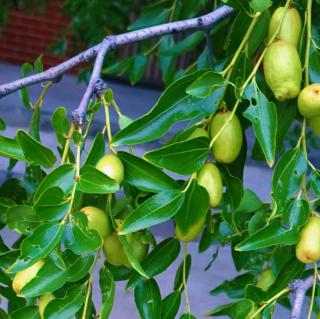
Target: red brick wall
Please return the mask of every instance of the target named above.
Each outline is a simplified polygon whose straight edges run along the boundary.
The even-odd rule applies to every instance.
[[[40,54],[44,54],[43,59],[44,65],[47,67],[54,65],[64,60],[64,57],[59,57],[54,55],[49,52],[50,47],[58,37],[59,32],[67,26],[68,20],[62,16],[60,8],[62,1],[58,0],[50,0],[43,15],[38,12],[27,13],[23,10],[15,9],[10,11],[8,21],[3,31],[0,35],[0,61],[21,64],[25,62],[33,62]]]

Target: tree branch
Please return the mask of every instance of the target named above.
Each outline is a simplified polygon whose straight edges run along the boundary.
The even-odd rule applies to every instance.
[[[210,13],[200,17],[168,23],[147,28],[126,33],[105,38],[101,43],[81,53],[66,61],[43,72],[20,79],[6,84],[0,85],[0,98],[1,98],[24,87],[51,80],[55,81],[68,71],[78,65],[89,61],[97,57],[89,84],[86,90],[78,108],[73,113],[73,117],[75,124],[81,124],[83,119],[88,102],[93,92],[95,81],[99,78],[104,58],[109,50],[120,47],[127,44],[147,39],[157,36],[197,29],[205,29],[213,25],[225,17],[234,12],[233,8],[227,6],[223,6]]]
[[[311,288],[313,284],[314,276],[310,276],[303,280],[299,279],[294,280],[290,285],[289,287],[291,291],[295,294],[293,302],[293,305],[290,318],[293,319],[300,319],[302,314],[302,309],[305,296],[307,291]]]

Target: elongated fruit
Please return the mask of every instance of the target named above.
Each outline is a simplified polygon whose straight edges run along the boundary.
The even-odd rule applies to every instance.
[[[222,197],[223,191],[223,187],[222,178],[219,170],[215,164],[211,163],[206,163],[199,171],[197,174],[197,180],[198,184],[204,187],[207,191],[209,195],[210,205],[210,207],[216,207],[220,202]]]
[[[187,140],[199,137],[205,137],[209,138],[209,133],[207,131],[202,128],[196,128],[190,135]]]
[[[47,293],[43,295],[39,298],[39,304],[38,304],[40,316],[41,318],[42,319],[44,318],[44,313],[45,309],[49,303],[51,301],[56,298],[55,297],[52,293]]]
[[[176,235],[178,239],[184,242],[189,242],[194,240],[200,232],[202,229],[206,221],[206,215],[202,217],[198,219],[198,221],[189,228],[187,232],[183,232],[176,224],[175,231]]]
[[[97,169],[101,171],[109,177],[116,181],[116,182],[120,184],[123,180],[124,176],[124,168],[122,163],[120,159],[114,154],[107,154],[100,159],[96,166]]]
[[[274,283],[275,279],[275,277],[272,271],[272,270],[273,269],[267,268],[263,270],[259,278],[257,283],[257,287],[258,287],[265,291]]]
[[[300,112],[304,117],[309,118],[320,115],[320,83],[315,83],[317,84],[312,84],[305,87],[300,93],[298,99],[298,107]]]
[[[318,116],[313,117],[308,120],[310,126],[314,134],[315,133],[319,138],[320,136],[320,115]]]
[[[286,41],[292,44],[297,47],[299,43],[301,30],[301,19],[298,11],[294,7],[289,7],[286,12],[285,7],[278,7],[274,12],[270,20],[268,36],[270,40],[274,34],[277,30],[279,25],[282,21],[281,27],[277,35],[277,39]],[[284,19],[283,14],[285,14]],[[283,18],[283,22],[282,19]]]
[[[300,235],[300,239],[296,247],[296,256],[301,262],[306,263],[314,263],[320,259],[320,218],[315,216],[311,216],[308,221],[301,231]]]
[[[12,283],[12,287],[14,291],[15,291],[18,295],[23,288],[23,287],[36,277],[37,274],[46,262],[42,259],[41,259],[29,267],[16,273],[13,279]]]
[[[273,43],[267,48],[263,61],[265,80],[276,98],[281,101],[297,97],[300,91],[300,87],[302,78],[302,69],[299,55],[295,46],[283,40],[280,40]]]
[[[225,127],[213,144],[213,154],[216,160],[217,161],[223,163],[231,163],[236,159],[240,152],[243,140],[243,135],[241,125],[238,118],[235,114],[229,123]],[[227,111],[228,112],[221,112],[215,115],[211,123],[210,138],[213,139],[221,130],[225,124],[230,118],[231,112]]]
[[[81,209],[81,213],[82,212],[87,216],[89,229],[93,229],[97,231],[103,239],[104,239],[111,234],[113,230],[111,224],[110,220],[106,212],[105,212],[98,208],[91,206],[86,206]]]

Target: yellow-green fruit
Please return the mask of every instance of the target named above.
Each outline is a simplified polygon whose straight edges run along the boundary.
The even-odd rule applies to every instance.
[[[43,260],[39,260],[31,266],[27,268],[16,273],[13,279],[12,283],[12,287],[14,291],[15,291],[18,295],[23,288],[23,287],[36,277],[36,276],[39,271],[43,266],[46,262]]]
[[[300,112],[304,117],[309,118],[320,115],[320,83],[316,83],[318,84],[312,84],[305,87],[300,93],[298,99],[298,107]]]
[[[320,136],[320,115],[318,116],[313,117],[308,120],[310,126],[314,134],[315,133],[319,138]]]
[[[280,40],[273,43],[267,48],[263,61],[265,80],[276,98],[281,101],[297,97],[300,91],[300,87],[302,78],[302,69],[299,55],[295,46],[283,40]]]
[[[132,248],[133,253],[134,255],[140,263],[143,259],[144,259],[148,252],[149,245],[144,243],[143,244],[142,238],[144,234],[142,233],[144,232],[137,232],[132,234],[131,238],[128,239],[129,243]]]
[[[38,304],[40,316],[43,319],[44,317],[44,313],[45,309],[49,303],[51,301],[56,298],[55,297],[52,293],[47,293],[43,295],[39,298],[39,304]]]
[[[275,279],[275,277],[272,271],[272,269],[264,269],[261,274],[261,275],[258,280],[257,284],[257,288],[258,287],[265,291],[274,283]]]
[[[311,216],[308,221],[301,231],[300,235],[300,239],[296,247],[296,256],[301,262],[306,263],[314,263],[320,259],[320,218],[315,216]]]
[[[231,163],[236,159],[240,152],[243,140],[243,135],[241,125],[238,118],[235,114],[231,120],[226,126],[218,137],[214,142],[212,147],[214,158],[215,156],[216,161],[223,163]],[[219,132],[228,120],[230,118],[231,112],[227,111],[228,112],[221,112],[215,115],[212,121],[211,126],[210,135],[211,139],[215,137],[218,132]]]
[[[206,221],[206,215],[205,215],[196,222],[198,223],[196,223],[190,227],[186,233],[184,232],[176,225],[175,230],[176,235],[178,239],[184,242],[189,242],[195,239],[202,229]]]
[[[190,135],[188,138],[188,140],[191,139],[201,137],[205,137],[209,138],[209,135],[207,131],[201,128],[196,128]]]
[[[212,207],[216,207],[220,202],[222,197],[223,191],[223,187],[222,178],[219,170],[215,164],[211,163],[206,163],[199,171],[197,174],[197,183],[206,189],[209,195],[210,205]]]
[[[107,217],[107,213],[98,208],[91,206],[86,206],[81,209],[81,213],[82,212],[87,216],[89,229],[93,229],[97,231],[103,239],[104,239],[111,234],[113,230],[108,215]]]
[[[101,171],[109,177],[116,181],[116,182],[120,184],[123,181],[124,177],[124,168],[122,163],[120,159],[114,154],[107,154],[100,159],[96,166],[97,169]]]
[[[295,8],[291,7],[286,10],[284,7],[278,7],[274,12],[271,18],[268,31],[269,41],[277,30],[279,25],[283,21],[281,27],[277,35],[277,39],[286,41],[292,44],[297,47],[299,43],[301,30],[301,19],[299,13]],[[285,15],[283,19],[283,14]]]

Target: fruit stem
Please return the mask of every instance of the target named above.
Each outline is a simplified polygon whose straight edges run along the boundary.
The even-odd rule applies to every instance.
[[[186,275],[186,261],[188,254],[188,243],[186,242],[184,242],[184,248],[183,265],[183,282],[185,297],[185,312],[189,314],[191,313],[190,306],[189,296],[188,293]]]
[[[92,287],[92,276],[90,273],[90,276],[88,280],[88,283],[85,301],[82,314],[81,319],[86,319],[87,315],[87,311],[88,307],[89,299],[91,293]]]
[[[314,303],[315,295],[316,286],[318,275],[317,262],[314,262],[314,275],[312,291],[311,299],[310,304],[308,315],[307,319],[311,319],[312,312]]]
[[[104,106],[105,114],[105,123],[106,121],[105,127],[103,131],[103,134],[106,128],[107,132],[109,148],[113,153],[117,153],[116,152],[111,144],[112,140],[111,124],[110,119],[109,103],[106,100],[104,96],[101,98]]]
[[[64,147],[63,154],[61,159],[61,163],[59,164],[63,165],[65,163],[68,156],[69,148],[70,148],[70,144],[73,133],[75,129],[75,125],[76,124],[72,123],[69,129],[69,131],[66,138],[66,142]]]
[[[308,0],[307,5],[306,15],[307,25],[307,36],[306,51],[304,68],[305,74],[305,84],[306,86],[309,85],[309,69],[310,49],[310,45],[312,36],[311,35],[311,27],[312,7],[312,0]]]

